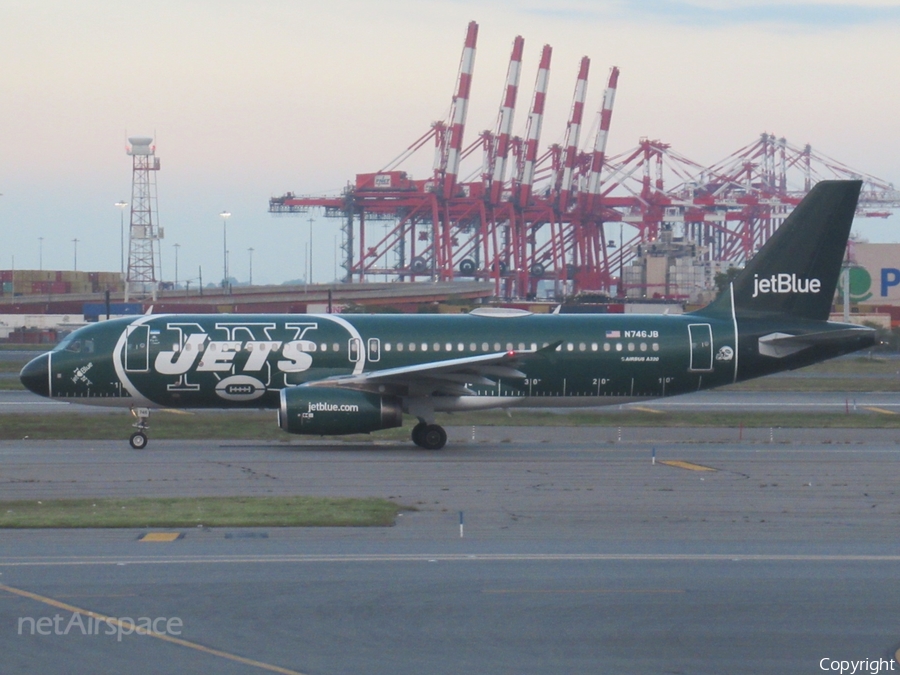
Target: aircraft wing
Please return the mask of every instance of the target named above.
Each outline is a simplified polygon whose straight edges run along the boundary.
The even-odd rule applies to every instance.
[[[525,361],[547,355],[558,347],[562,342],[556,342],[541,349],[524,351],[514,350],[424,363],[361,373],[357,375],[334,377],[307,383],[301,386],[325,386],[346,388],[405,396],[421,396],[434,395],[465,396],[474,394],[469,385],[494,386],[498,379],[522,379],[527,376],[517,368]]]

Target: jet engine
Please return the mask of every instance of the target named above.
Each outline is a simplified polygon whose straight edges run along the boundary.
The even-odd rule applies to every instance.
[[[363,433],[402,426],[402,407],[400,398],[355,390],[327,387],[297,386],[282,389],[280,393],[279,426],[288,433],[324,435]]]

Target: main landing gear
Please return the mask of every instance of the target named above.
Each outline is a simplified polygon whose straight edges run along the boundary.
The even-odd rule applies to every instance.
[[[423,422],[419,422],[412,430],[412,440],[418,446],[428,450],[439,450],[443,448],[447,441],[447,436],[446,432],[440,425]]]
[[[131,408],[131,414],[139,420],[132,426],[138,430],[132,434],[129,440],[131,447],[137,450],[144,449],[148,442],[146,431],[149,427],[147,420],[149,419],[150,411],[148,408]]]

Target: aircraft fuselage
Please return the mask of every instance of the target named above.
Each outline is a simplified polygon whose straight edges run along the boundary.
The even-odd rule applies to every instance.
[[[781,359],[760,354],[758,338],[773,331],[766,320],[719,319],[694,315],[624,315],[529,315],[504,317],[461,315],[161,315],[108,321],[79,329],[47,356],[46,395],[52,398],[99,405],[195,408],[277,408],[281,389],[350,375],[502,352],[530,353],[560,343],[544,358],[526,360],[517,368],[525,377],[500,377],[467,385],[470,394],[452,397],[433,396],[435,410],[498,406],[498,397],[523,405],[604,405],[702,390],[830,358],[873,344],[868,334],[851,341],[813,347]],[[780,319],[777,330],[797,334],[845,329],[844,324]],[[405,396],[430,396],[426,389],[396,393]]]

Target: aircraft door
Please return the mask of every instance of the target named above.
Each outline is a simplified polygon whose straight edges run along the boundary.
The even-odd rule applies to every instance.
[[[691,350],[690,351],[690,360],[689,371],[713,371],[713,342],[711,324],[691,324],[688,326]]]
[[[150,327],[147,325],[127,326],[126,335],[125,372],[149,372],[149,333]]]

